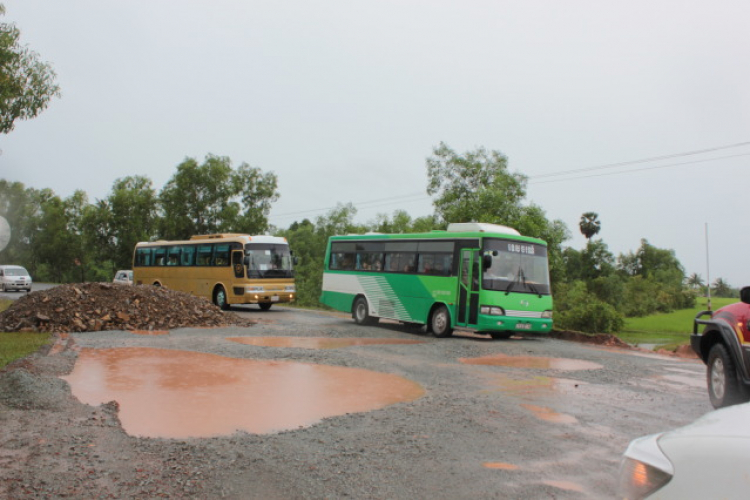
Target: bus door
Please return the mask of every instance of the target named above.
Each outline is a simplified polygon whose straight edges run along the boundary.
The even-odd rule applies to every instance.
[[[456,322],[457,326],[471,327],[475,327],[477,323],[479,309],[480,251],[479,249],[462,248],[460,252],[459,281],[458,306],[458,311]]]
[[[244,260],[244,255],[243,251],[239,250],[232,251],[232,264],[235,278],[240,279],[245,278],[245,272],[243,258]]]

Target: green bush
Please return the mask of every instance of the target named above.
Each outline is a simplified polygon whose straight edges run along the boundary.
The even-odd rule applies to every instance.
[[[623,316],[611,305],[604,302],[587,290],[586,284],[580,281],[567,285],[563,285],[555,292],[555,327],[559,329],[572,330],[589,333],[617,333],[623,328],[624,322]]]

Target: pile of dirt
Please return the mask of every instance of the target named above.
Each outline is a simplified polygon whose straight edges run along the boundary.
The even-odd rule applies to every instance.
[[[64,284],[47,290],[34,292],[16,300],[8,309],[0,314],[0,331],[81,332],[111,330],[167,330],[184,327],[251,326],[254,322],[243,319],[232,313],[226,313],[205,299],[160,287],[117,285],[105,283]]]

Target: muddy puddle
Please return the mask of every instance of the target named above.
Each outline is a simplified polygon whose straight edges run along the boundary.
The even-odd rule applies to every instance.
[[[534,405],[526,404],[522,404],[521,407],[531,412],[538,419],[554,423],[573,424],[579,422],[574,416],[561,413],[555,411],[550,408]]]
[[[525,356],[512,356],[501,354],[474,358],[460,358],[459,361],[466,364],[510,367],[517,368],[544,369],[567,371],[589,370],[600,369],[604,367],[597,363],[583,360],[564,358],[556,358]]]
[[[520,397],[527,396],[534,398],[545,396],[560,395],[565,395],[584,392],[589,385],[585,382],[568,379],[546,377],[544,376],[537,376],[530,378],[519,379],[502,375],[498,375],[489,379],[488,384],[492,388],[484,392],[493,392],[498,391]]]
[[[422,397],[425,391],[419,384],[398,376],[361,369],[282,361],[236,359],[211,354],[151,348],[117,348],[113,349],[83,349],[71,374],[62,378],[68,381],[75,396],[84,403],[96,406],[114,400],[119,403],[119,418],[126,432],[133,436],[171,438],[207,437],[233,434],[236,430],[260,435],[310,426],[324,418],[379,409],[396,403],[411,401]]]
[[[335,349],[356,346],[383,345],[401,345],[420,344],[425,342],[420,340],[398,339],[360,338],[338,338],[316,337],[234,337],[226,339],[231,341],[247,345],[264,347],[287,348],[320,349]]]
[[[483,463],[484,468],[499,470],[518,470],[519,468],[518,466],[513,464],[500,462],[487,462]]]

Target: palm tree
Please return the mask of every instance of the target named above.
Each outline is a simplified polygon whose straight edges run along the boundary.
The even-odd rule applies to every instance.
[[[720,297],[731,297],[733,292],[731,286],[725,281],[721,278],[717,278],[713,284],[713,295]]]
[[[693,273],[687,278],[686,283],[689,287],[695,290],[700,289],[704,286],[704,282],[702,278],[697,273]]]
[[[594,212],[587,212],[582,215],[579,223],[579,227],[582,234],[589,240],[600,231],[601,227],[601,223],[598,219],[598,214]]]

